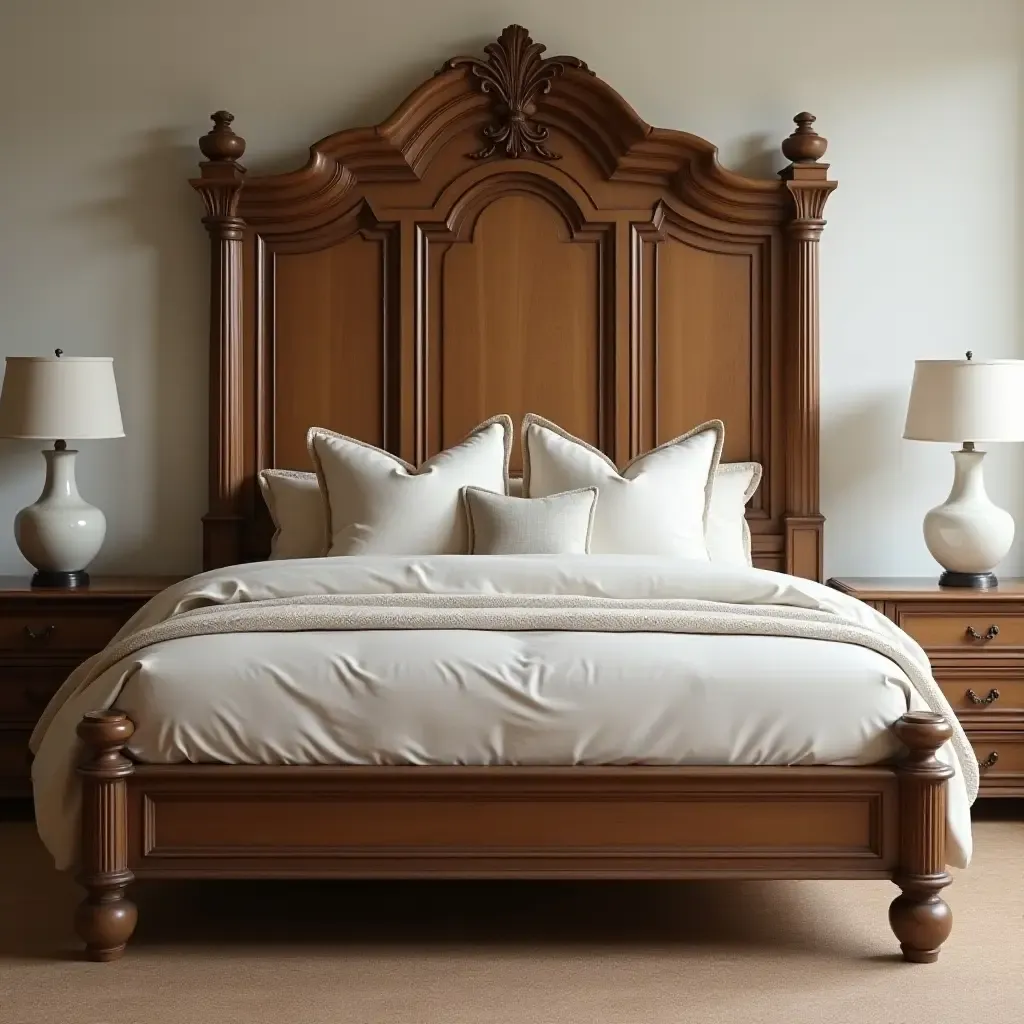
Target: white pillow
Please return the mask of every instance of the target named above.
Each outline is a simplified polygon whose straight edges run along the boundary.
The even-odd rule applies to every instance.
[[[276,469],[263,469],[256,476],[275,527],[270,554],[270,559],[316,557],[326,552],[326,523],[324,501],[316,473]]]
[[[706,543],[710,560],[717,563],[736,565],[752,565],[751,536],[744,509],[761,482],[762,468],[759,463],[730,463],[719,466],[714,478],[706,528]]]
[[[528,414],[523,423],[524,495],[533,498],[594,485],[599,491],[590,551],[599,554],[656,554],[708,560],[705,530],[712,481],[720,459],[724,436],[724,424],[713,419],[631,461],[621,473],[603,453],[539,416]]]
[[[392,454],[349,437],[320,428],[311,428],[306,438],[327,504],[328,555],[367,555],[374,554],[421,555],[467,553],[468,532],[461,492],[466,485],[505,494],[513,425],[509,416],[497,416],[476,427],[462,442],[430,458],[417,469]]]
[[[588,551],[598,493],[596,486],[534,499],[500,495],[468,486],[463,492],[469,528],[470,554],[512,555],[519,554],[584,554]]]

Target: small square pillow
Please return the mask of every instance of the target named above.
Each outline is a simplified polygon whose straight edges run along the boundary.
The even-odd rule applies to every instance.
[[[760,485],[762,474],[760,463],[725,463],[719,466],[714,478],[707,522],[706,543],[710,560],[715,563],[752,566],[750,530],[745,517],[745,507]]]
[[[349,437],[315,427],[308,432],[307,442],[326,501],[328,532],[328,556],[385,554],[410,555],[463,554],[468,552],[468,530],[461,492],[466,485],[505,494],[513,426],[509,416],[497,416],[476,427],[462,442],[430,458],[417,469],[392,454]]]
[[[598,492],[596,486],[534,499],[500,495],[467,486],[463,492],[469,528],[470,553],[497,555],[534,554],[588,554]]]
[[[705,530],[714,474],[719,464],[724,438],[724,425],[718,420],[709,421],[631,461],[620,474],[613,462],[598,450],[537,415],[529,414],[523,421],[524,495],[534,498],[595,485],[599,491],[590,549],[595,554],[654,554],[708,560]]]
[[[324,503],[316,473],[276,469],[263,469],[256,476],[275,528],[271,544],[270,559],[317,557],[325,554],[326,526]]]

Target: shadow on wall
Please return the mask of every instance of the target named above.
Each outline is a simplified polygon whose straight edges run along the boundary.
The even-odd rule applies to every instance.
[[[749,178],[770,180],[776,178],[779,171],[785,167],[787,162],[781,153],[780,140],[771,134],[762,132],[744,136],[736,143],[734,156],[729,162],[729,169]]]
[[[237,117],[232,128],[247,141],[246,154],[241,161],[251,175],[267,175],[291,172],[304,166],[308,158],[309,139],[321,140],[340,131],[360,126],[375,126],[391,115],[414,90],[441,68],[442,64],[454,54],[480,55],[491,37],[478,36],[439,50],[435,60],[428,63],[414,62],[397,69],[389,67],[388,74],[368,78],[366,90],[349,98],[349,103],[324,123],[301,122],[301,145],[279,146],[271,151],[267,150],[251,120],[247,126],[247,110],[242,102],[227,108]],[[201,127],[195,137],[209,130],[211,111],[197,111],[196,125]],[[191,177],[198,173],[197,163],[201,158],[197,143],[192,149]]]
[[[12,555],[17,559],[22,558],[13,543],[14,517],[18,510],[36,501],[43,487],[44,473],[44,462],[40,452],[47,446],[45,442],[0,439],[0,484],[5,502],[5,506],[9,505],[11,515],[0,520],[0,532],[3,542],[11,542]],[[27,562],[22,562],[25,572],[32,571]]]
[[[904,391],[893,391],[873,396],[836,414],[821,417],[821,495],[828,497],[828,505],[822,509],[827,521],[838,527],[846,511],[862,507],[864,494],[892,492],[892,465],[879,455],[891,449],[901,436],[906,397]],[[825,526],[825,566],[855,564],[864,552],[843,551],[839,557],[829,550],[829,528]],[[841,532],[844,536],[872,534],[874,530],[862,523],[860,531],[844,525]]]
[[[208,250],[201,224],[202,204],[187,182],[197,174],[198,149],[182,130],[158,129],[139,133],[131,156],[112,162],[108,173],[122,183],[111,199],[81,207],[72,214],[88,222],[96,236],[116,231],[116,242],[147,262],[146,293],[153,325],[148,337],[130,337],[130,327],[116,333],[115,369],[129,449],[116,452],[130,478],[121,481],[118,501],[105,502],[108,519],[107,542],[94,567],[99,571],[197,571],[201,562],[201,516],[205,509],[207,394],[207,326]]]

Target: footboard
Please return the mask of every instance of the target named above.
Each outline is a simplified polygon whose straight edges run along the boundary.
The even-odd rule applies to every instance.
[[[207,877],[692,878],[888,878],[898,861],[898,784],[892,769],[770,768],[648,768],[388,767],[350,768],[150,766],[137,768],[128,787],[130,867],[138,877]]]
[[[894,726],[909,752],[899,765],[874,767],[355,767],[135,766],[120,752],[133,730],[125,715],[110,711],[89,716],[79,731],[92,753],[83,766],[83,882],[89,891],[78,926],[92,956],[108,959],[120,953],[134,926],[134,911],[124,894],[132,878],[587,878],[594,879],[775,878],[893,878],[904,890],[891,907],[891,921],[908,960],[934,960],[950,926],[949,910],[937,894],[950,880],[944,869],[945,783],[952,771],[933,758],[949,734],[949,726],[931,713],[909,713]]]

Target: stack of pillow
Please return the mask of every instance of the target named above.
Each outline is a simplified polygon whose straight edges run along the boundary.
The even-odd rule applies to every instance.
[[[507,476],[514,428],[509,416],[497,416],[477,426],[462,442],[430,458],[417,469],[381,449],[322,428],[311,428],[307,442],[316,473],[271,469],[261,471],[258,478],[275,526],[271,558],[382,554],[420,556],[440,554],[655,554],[739,565],[751,565],[750,535],[743,510],[762,479],[758,463],[719,464],[725,432],[721,421],[711,420],[631,461],[621,473],[605,455],[546,419],[530,414],[522,423],[523,475],[521,483]]]

